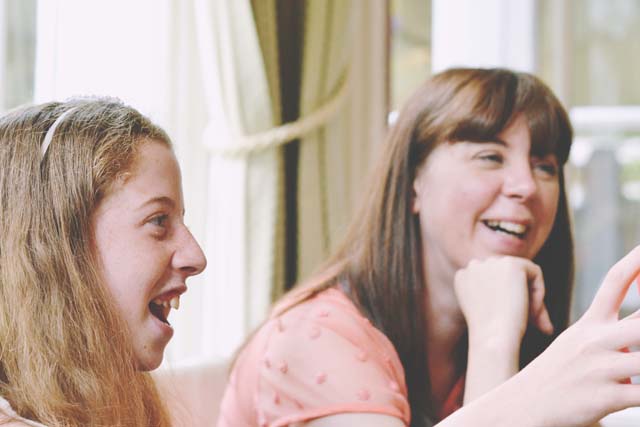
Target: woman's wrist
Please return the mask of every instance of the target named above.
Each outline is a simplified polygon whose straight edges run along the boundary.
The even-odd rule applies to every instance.
[[[523,334],[519,331],[501,331],[497,329],[492,329],[485,328],[481,329],[469,329],[469,336],[468,338],[470,351],[480,350],[484,352],[503,353],[519,353]]]
[[[549,427],[530,409],[536,406],[527,401],[526,394],[522,393],[509,381],[463,407],[437,425],[435,427],[465,427],[469,426],[480,427]]]
[[[532,408],[536,407],[535,403],[530,400],[526,389],[522,388],[517,379],[513,379],[502,384],[484,395],[472,403],[473,409],[478,412],[480,416],[481,424],[476,423],[472,424],[476,426],[509,427],[517,426],[520,427],[547,427]]]
[[[518,372],[519,366],[519,340],[505,339],[498,335],[485,338],[480,338],[470,334],[468,356],[464,402],[467,404],[473,401],[502,384]]]

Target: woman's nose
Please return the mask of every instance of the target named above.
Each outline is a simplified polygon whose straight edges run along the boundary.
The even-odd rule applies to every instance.
[[[522,164],[515,165],[507,170],[507,175],[504,182],[504,193],[509,197],[525,200],[529,199],[537,190],[537,184],[534,177],[531,166],[528,161],[526,165]]]

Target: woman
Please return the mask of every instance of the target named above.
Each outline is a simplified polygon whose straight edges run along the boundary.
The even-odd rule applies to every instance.
[[[278,303],[268,321],[253,335],[236,359],[222,406],[219,426],[340,426],[344,425],[427,426],[444,419],[442,425],[499,425],[503,420],[524,426],[526,421],[516,418],[481,418],[502,406],[496,403],[505,394],[489,393],[476,404],[447,419],[454,411],[498,386],[541,353],[567,326],[573,269],[572,242],[562,168],[570,150],[572,132],[567,114],[552,92],[534,76],[500,69],[452,69],[434,76],[409,100],[392,129],[366,199],[339,251],[315,277]],[[518,385],[534,384],[538,378],[529,374]],[[536,407],[535,400],[528,406],[521,395],[519,409]],[[547,357],[551,366],[562,361]],[[551,409],[547,419],[558,419]],[[599,417],[608,411],[599,407]]]
[[[49,103],[17,110],[0,118],[0,298],[0,395],[2,399],[0,421],[12,425],[83,426],[169,426],[168,414],[147,371],[159,366],[165,347],[174,332],[167,319],[171,308],[177,308],[188,277],[200,273],[206,264],[203,253],[183,223],[184,210],[179,169],[166,133],[132,108],[115,101],[102,99],[82,99],[64,103]]]

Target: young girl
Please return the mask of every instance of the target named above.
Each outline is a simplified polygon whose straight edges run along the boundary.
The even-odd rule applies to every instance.
[[[488,394],[539,355],[567,326],[573,269],[572,242],[563,173],[573,135],[566,112],[548,88],[532,75],[499,69],[453,69],[434,76],[407,103],[392,129],[361,212],[356,216],[339,251],[317,275],[278,303],[267,322],[252,336],[236,359],[222,406],[219,426],[410,426],[431,426],[446,418],[441,426],[484,425],[550,425],[570,412],[556,406],[539,406],[547,399],[534,394],[542,377],[549,379],[550,397],[589,389],[591,369],[546,378],[539,371],[555,371],[569,359],[584,368],[584,359],[569,352],[549,351],[534,368]],[[619,406],[619,402],[598,402],[585,409],[586,399],[574,403],[581,413],[565,425],[585,425]],[[565,351],[570,341],[580,348],[588,339],[578,327],[555,346]],[[625,276],[612,279],[608,287],[620,292],[634,278]],[[477,403],[449,418],[454,411],[484,395]],[[510,402],[512,413],[501,402]]]
[[[83,99],[64,103],[49,103],[14,111],[0,118],[0,343],[0,422],[22,425],[75,426],[169,426],[169,417],[148,372],[160,365],[165,347],[174,332],[167,319],[172,308],[177,308],[188,277],[200,273],[205,265],[204,255],[183,222],[184,209],[179,169],[166,133],[135,110],[113,100]]]

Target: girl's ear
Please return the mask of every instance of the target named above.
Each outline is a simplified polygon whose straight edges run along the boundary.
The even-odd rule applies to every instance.
[[[420,207],[419,190],[419,180],[420,176],[418,173],[416,177],[414,180],[412,185],[411,206],[411,212],[414,214],[418,214],[420,210],[419,207]]]

